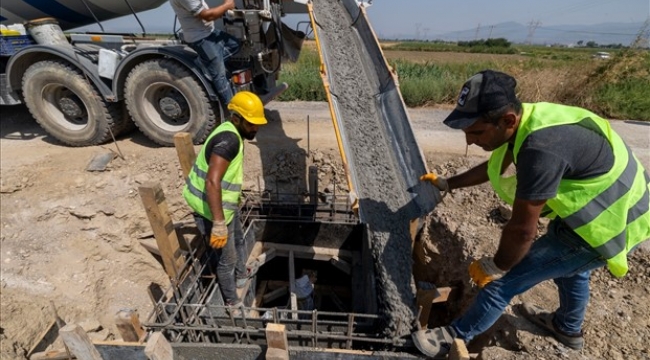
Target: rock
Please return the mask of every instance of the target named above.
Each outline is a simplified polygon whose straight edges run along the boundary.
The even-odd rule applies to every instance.
[[[90,332],[97,332],[103,329],[102,325],[101,324],[98,320],[94,319],[86,319],[82,321],[77,324],[82,327],[87,333]]]
[[[500,205],[497,208],[500,215],[504,220],[510,220],[512,217],[512,210],[511,206],[504,204]]]
[[[114,215],[116,210],[110,207],[104,207],[100,209],[99,212],[102,212],[104,215],[109,216]]]
[[[81,219],[92,219],[96,214],[96,212],[91,210],[85,209],[79,209],[69,208],[69,213],[74,216]]]

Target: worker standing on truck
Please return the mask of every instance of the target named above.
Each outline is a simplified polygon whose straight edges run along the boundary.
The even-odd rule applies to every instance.
[[[219,29],[215,28],[214,21],[224,16],[227,11],[235,8],[234,0],[225,0],[223,4],[212,8],[208,7],[205,0],[170,0],[171,5],[178,18],[183,34],[183,39],[198,55],[204,64],[212,79],[213,85],[222,104],[228,104],[233,96],[233,89],[227,76],[228,72],[225,65],[225,61],[240,50],[241,44],[237,38]]]
[[[217,261],[216,271],[220,288],[226,305],[238,307],[242,304],[236,292],[236,287],[243,287],[246,283],[247,277],[245,263],[246,258],[242,226],[239,215],[239,205],[243,179],[244,146],[243,139],[253,140],[260,126],[267,123],[262,102],[253,92],[241,91],[236,94],[228,105],[231,114],[228,120],[216,128],[207,138],[189,174],[183,191],[183,195],[190,207],[194,210],[197,226],[205,240],[209,239],[209,245],[215,250]]]
[[[446,355],[455,337],[467,342],[493,325],[514,296],[522,293],[543,281],[553,279],[559,291],[559,307],[552,312],[524,302],[518,310],[529,320],[549,332],[560,342],[572,349],[581,349],[584,344],[582,326],[589,297],[589,277],[592,270],[605,265],[615,277],[622,277],[628,272],[627,255],[650,236],[649,188],[650,178],[639,161],[606,120],[585,109],[549,103],[521,103],[515,94],[516,80],[508,74],[486,70],[471,77],[462,87],[455,110],[443,121],[447,126],[464,131],[468,145],[475,144],[492,153],[489,160],[465,172],[447,179],[428,173],[421,177],[445,191],[476,185],[489,181],[499,196],[513,206],[512,217],[504,227],[496,254],[473,261],[469,267],[469,276],[480,288],[472,305],[448,326],[413,332],[412,337],[418,349],[427,356],[437,357]],[[546,233],[535,241],[539,216],[548,216],[552,218]],[[504,177],[505,169],[512,163],[516,166],[516,176]]]

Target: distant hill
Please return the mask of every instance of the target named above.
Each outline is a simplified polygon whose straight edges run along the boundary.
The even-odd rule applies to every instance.
[[[637,37],[640,31],[645,30],[646,37],[649,29],[644,29],[644,22],[630,23],[607,23],[591,25],[569,25],[551,26],[522,24],[515,22],[505,22],[498,24],[480,27],[477,32],[476,28],[467,30],[450,32],[442,34],[429,36],[426,40],[465,41],[492,38],[505,38],[514,43],[553,44],[561,44],[568,45],[575,44],[582,40],[584,44],[592,40],[600,45],[619,44],[629,46]],[[408,34],[399,37],[409,38]],[[413,35],[410,39],[416,39]]]

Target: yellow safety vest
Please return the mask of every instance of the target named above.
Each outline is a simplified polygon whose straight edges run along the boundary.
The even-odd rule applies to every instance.
[[[628,271],[627,253],[637,245],[650,237],[650,178],[640,162],[606,120],[584,109],[549,103],[523,104],[523,112],[514,143],[513,154],[516,163],[517,155],[526,137],[535,131],[553,126],[572,124],[576,124],[597,132],[607,139],[613,150],[614,164],[607,173],[592,178],[578,180],[562,179],[555,197],[547,200],[546,205],[605,259],[610,272],[617,277],[623,277]],[[501,175],[501,166],[508,147],[508,142],[493,152],[488,162],[488,176],[493,187],[499,196],[508,203],[512,204],[515,196],[516,184],[515,176],[506,177]]]
[[[239,207],[240,196],[243,182],[243,167],[244,147],[243,142],[239,133],[232,122],[228,121],[218,126],[208,137],[205,142],[206,145],[217,134],[227,131],[234,132],[237,136],[239,140],[239,151],[235,158],[231,161],[221,182],[222,196],[222,204],[226,224],[230,223]],[[188,176],[183,191],[183,195],[189,205],[195,212],[208,219],[213,220],[213,216],[208,203],[205,183],[209,166],[205,156],[206,146],[203,146],[197,157],[194,165]]]

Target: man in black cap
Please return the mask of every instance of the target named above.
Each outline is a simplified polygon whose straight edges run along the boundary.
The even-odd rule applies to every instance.
[[[411,334],[416,347],[426,355],[434,358],[446,356],[455,337],[467,342],[493,325],[513,298],[543,281],[552,279],[558,287],[559,307],[551,312],[531,304],[522,304],[518,309],[526,318],[552,334],[558,341],[572,349],[581,349],[584,344],[582,326],[589,297],[589,278],[591,270],[604,266],[616,277],[623,277],[628,271],[627,255],[650,236],[650,178],[639,161],[605,119],[585,109],[549,103],[521,103],[515,94],[516,80],[503,72],[485,70],[471,77],[462,87],[455,110],[443,121],[447,126],[464,131],[468,145],[475,144],[492,153],[489,160],[461,174],[445,179],[430,173],[421,178],[446,191],[480,184],[489,181],[499,196],[513,207],[513,215],[503,229],[496,254],[472,261],[469,266],[470,278],[480,289],[472,305],[448,326],[417,331]],[[543,215],[552,218],[546,233],[536,240],[538,219]],[[516,176],[504,176],[505,169],[513,163],[516,168]]]

